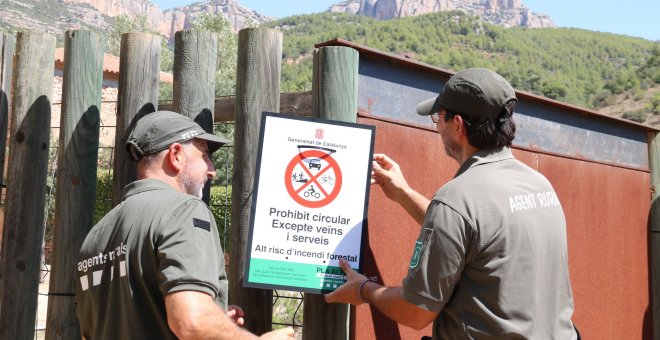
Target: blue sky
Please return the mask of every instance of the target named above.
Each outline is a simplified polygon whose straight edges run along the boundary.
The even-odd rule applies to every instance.
[[[660,41],[660,25],[658,21],[660,17],[660,0],[631,0],[627,1],[599,0],[522,0],[522,3],[533,11],[548,14],[558,27],[568,27],[581,28],[596,31],[615,33],[644,38],[649,40]],[[297,14],[315,13],[324,11],[333,4],[340,2],[342,0],[236,0],[243,6],[257,11],[262,14],[279,18]],[[161,10],[193,3],[200,0],[152,0]]]

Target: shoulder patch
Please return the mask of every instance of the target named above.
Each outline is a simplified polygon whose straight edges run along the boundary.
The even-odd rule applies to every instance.
[[[419,265],[420,261],[421,253],[424,247],[424,243],[423,242],[418,240],[419,241],[416,241],[412,257],[409,264],[409,270],[413,270],[417,268]]]
[[[193,223],[194,227],[200,228],[206,230],[206,231],[210,231],[210,222],[208,221],[203,220],[195,218],[193,218]]]
[[[414,277],[420,266],[421,260],[426,247],[432,234],[433,230],[430,228],[423,228],[419,237],[415,244],[413,252],[409,265],[408,273],[407,277]]]

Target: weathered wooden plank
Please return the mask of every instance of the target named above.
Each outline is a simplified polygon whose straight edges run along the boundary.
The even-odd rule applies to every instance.
[[[207,132],[213,133],[213,116],[215,93],[215,76],[217,56],[217,34],[206,31],[185,30],[176,32],[175,37],[173,100],[173,111],[180,113],[193,119]],[[203,190],[203,201],[208,204],[210,199],[210,182],[207,182]]]
[[[236,109],[234,144],[234,160],[232,198],[232,220],[229,281],[230,287],[229,303],[241,306],[246,314],[245,324],[247,329],[257,334],[262,334],[272,329],[272,290],[267,290],[242,287],[244,275],[252,201],[252,194],[256,165],[256,160],[262,111],[275,111],[279,109],[282,47],[282,35],[280,31],[250,28],[239,31]]]
[[[64,64],[58,162],[53,241],[53,254],[50,276],[46,336],[47,340],[63,339],[78,340],[81,336],[74,300],[77,263],[77,255],[85,237],[93,225],[95,203],[100,119],[101,93],[103,78],[103,42],[98,34],[87,31],[67,31],[65,35]]]
[[[136,169],[135,164],[129,157],[125,149],[125,143],[129,133],[137,120],[141,117],[158,109],[161,50],[161,37],[155,35],[143,33],[126,33],[121,36],[120,59],[120,66],[117,105],[117,117],[115,139],[113,175],[113,206],[120,202],[123,188],[136,179]]]
[[[357,102],[359,54],[356,50],[346,47],[323,47],[314,52],[314,58],[312,100],[312,116],[320,118],[349,122],[357,122]],[[349,311],[349,305],[343,304],[327,304],[322,295],[314,294],[304,294],[304,316],[303,339],[310,340],[321,340],[348,339],[349,335],[348,321]]]
[[[311,117],[311,91],[306,92],[292,93],[282,93],[280,96],[280,105],[279,112],[294,115]],[[235,118],[235,106],[236,100],[235,96],[228,96],[224,97],[219,97],[215,99],[214,110],[214,122],[233,122]],[[168,103],[164,104],[160,104],[158,109],[165,110],[175,111],[172,103]]]
[[[13,85],[11,131],[12,137],[9,158],[7,197],[0,261],[0,339],[33,339],[34,335],[40,267],[40,259],[44,228],[44,212],[48,162],[52,87],[54,68],[55,37],[46,33],[28,32],[17,34],[16,45],[16,64]]]
[[[653,315],[653,339],[660,340],[660,300],[660,135],[657,133],[649,133],[648,143],[649,163],[651,182],[652,201],[649,222],[649,231],[650,241],[649,239],[650,252],[651,274],[649,272],[651,284],[651,315]]]

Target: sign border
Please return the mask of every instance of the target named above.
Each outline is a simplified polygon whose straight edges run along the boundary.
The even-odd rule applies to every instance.
[[[363,129],[371,131],[371,136],[369,154],[370,159],[373,159],[376,126],[371,125],[331,120],[319,118],[296,116],[265,111],[262,111],[259,136],[259,143],[257,153],[256,166],[252,194],[252,201],[246,254],[244,266],[243,281],[242,283],[243,287],[254,288],[296,291],[307,293],[322,294],[328,293],[334,291],[334,289],[314,289],[301,287],[282,285],[250,282],[250,267],[254,229],[254,222],[256,211],[264,137],[267,118],[269,117],[296,120],[308,122],[328,124]],[[366,185],[360,245],[359,253],[360,255],[357,271],[362,273],[362,264],[364,257],[365,248],[363,244],[366,235],[368,224],[368,211],[370,192],[370,183],[372,168],[372,162],[369,160],[366,174],[365,187]]]

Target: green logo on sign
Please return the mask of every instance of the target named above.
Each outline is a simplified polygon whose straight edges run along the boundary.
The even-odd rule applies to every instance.
[[[423,242],[418,240],[417,242],[416,240],[414,251],[409,265],[410,269],[414,269],[415,268],[419,265],[421,254],[423,247]]]

